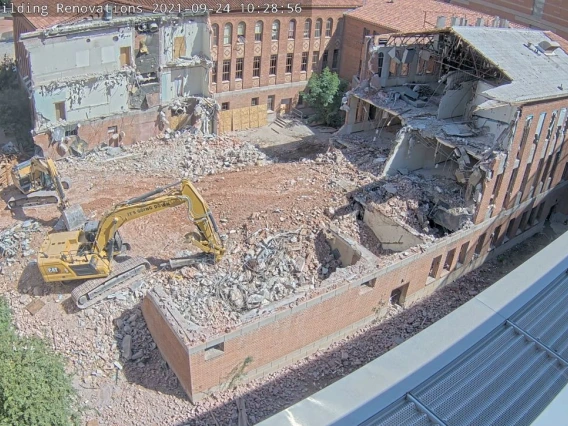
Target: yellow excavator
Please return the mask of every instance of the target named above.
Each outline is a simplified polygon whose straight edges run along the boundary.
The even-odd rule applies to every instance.
[[[28,160],[14,166],[11,171],[11,178],[14,185],[23,195],[8,199],[8,208],[13,209],[56,204],[61,211],[68,207],[68,202],[64,191],[70,186],[68,181],[60,177],[55,164],[52,159],[36,156]]]
[[[45,239],[38,254],[38,266],[45,282],[87,280],[72,291],[72,298],[81,310],[103,299],[109,294],[117,290],[137,275],[149,269],[150,265],[145,258],[134,257],[120,263],[115,257],[130,247],[123,242],[118,230],[124,224],[132,220],[184,204],[187,204],[189,218],[196,226],[199,232],[192,237],[192,243],[215,262],[219,261],[225,252],[216,223],[207,204],[189,180],[181,181],[155,190],[143,195],[118,204],[99,221],[89,221],[80,231],[51,233]]]

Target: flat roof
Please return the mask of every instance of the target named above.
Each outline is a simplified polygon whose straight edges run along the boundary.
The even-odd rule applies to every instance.
[[[471,419],[481,419],[480,424],[558,424],[565,420],[565,407],[561,402],[567,400],[568,342],[568,257],[565,248],[568,243],[567,232],[523,264],[476,297],[425,330],[363,367],[306,399],[259,424],[265,426],[300,425],[304,426],[319,425],[390,425],[471,424]]]
[[[552,44],[560,37],[551,38],[547,32],[538,30],[455,26],[450,30],[506,74],[513,82],[483,92],[490,98],[509,103],[521,103],[552,98],[568,97],[568,54],[560,47],[556,48],[551,55],[536,50],[541,42]],[[566,44],[557,42],[561,46]]]

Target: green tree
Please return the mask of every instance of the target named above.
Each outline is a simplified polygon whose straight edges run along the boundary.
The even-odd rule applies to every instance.
[[[307,85],[308,92],[305,96],[305,99],[311,107],[315,109],[316,113],[314,117],[312,117],[312,121],[321,121],[330,126],[339,127],[343,124],[343,115],[340,109],[341,104],[341,100],[348,86],[348,82],[339,78],[338,74],[331,71],[327,67],[319,74],[313,73]]]
[[[5,299],[0,298],[0,426],[61,426],[78,424],[79,417],[75,406],[76,396],[69,376],[65,373],[63,360],[49,348],[39,338],[20,337],[16,334],[11,324],[10,310]]]

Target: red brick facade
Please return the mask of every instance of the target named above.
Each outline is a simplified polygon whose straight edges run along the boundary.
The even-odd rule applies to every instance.
[[[211,16],[212,33],[212,56],[217,68],[217,78],[211,77],[211,91],[220,104],[228,103],[229,110],[253,105],[253,99],[260,104],[267,104],[269,95],[274,97],[273,110],[278,110],[283,100],[290,99],[291,108],[297,105],[299,93],[303,91],[312,72],[314,52],[319,52],[315,70],[320,71],[323,67],[324,52],[327,51],[327,64],[331,70],[334,64],[334,51],[337,56],[335,69],[339,68],[341,49],[341,34],[343,27],[343,9],[326,8],[307,10],[299,14],[216,14]],[[278,40],[272,40],[272,25],[276,19],[279,23]],[[261,41],[254,41],[260,37],[255,34],[255,25],[262,23]],[[223,75],[223,64],[226,60],[230,65],[229,77]],[[224,29],[227,24],[231,25],[231,37],[226,41]],[[242,78],[237,78],[237,63],[242,58]],[[290,20],[295,20],[295,29],[292,39],[289,35]],[[244,37],[239,40],[238,32],[240,23],[244,24]],[[271,70],[271,55],[276,55],[276,68]],[[255,77],[255,58],[260,58],[260,66]],[[316,26],[320,19],[320,36],[316,38]],[[287,60],[289,53],[292,57],[291,70]],[[327,21],[331,19],[331,31],[327,31]],[[310,20],[309,29],[306,25],[306,20]],[[219,37],[214,37],[216,31]]]

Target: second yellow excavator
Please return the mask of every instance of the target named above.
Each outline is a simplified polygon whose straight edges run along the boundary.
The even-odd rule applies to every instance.
[[[68,207],[68,202],[64,191],[70,186],[68,181],[61,178],[52,159],[35,156],[28,160],[14,166],[11,171],[11,178],[14,185],[23,195],[13,197],[8,200],[9,209],[30,207],[56,204],[61,211]]]
[[[221,259],[225,252],[215,220],[205,201],[190,181],[183,180],[174,184],[159,188],[146,194],[118,204],[99,221],[87,222],[80,231],[50,233],[45,239],[38,254],[38,267],[45,282],[88,280],[71,291],[72,297],[79,308],[83,309],[101,300],[135,276],[150,268],[150,264],[146,259],[138,257],[131,258],[123,262],[117,262],[115,256],[123,252],[123,248],[129,247],[123,242],[118,230],[123,225],[132,220],[183,204],[187,205],[189,218],[196,226],[199,232],[197,236],[192,238],[192,243],[206,253],[210,254],[215,262]]]

